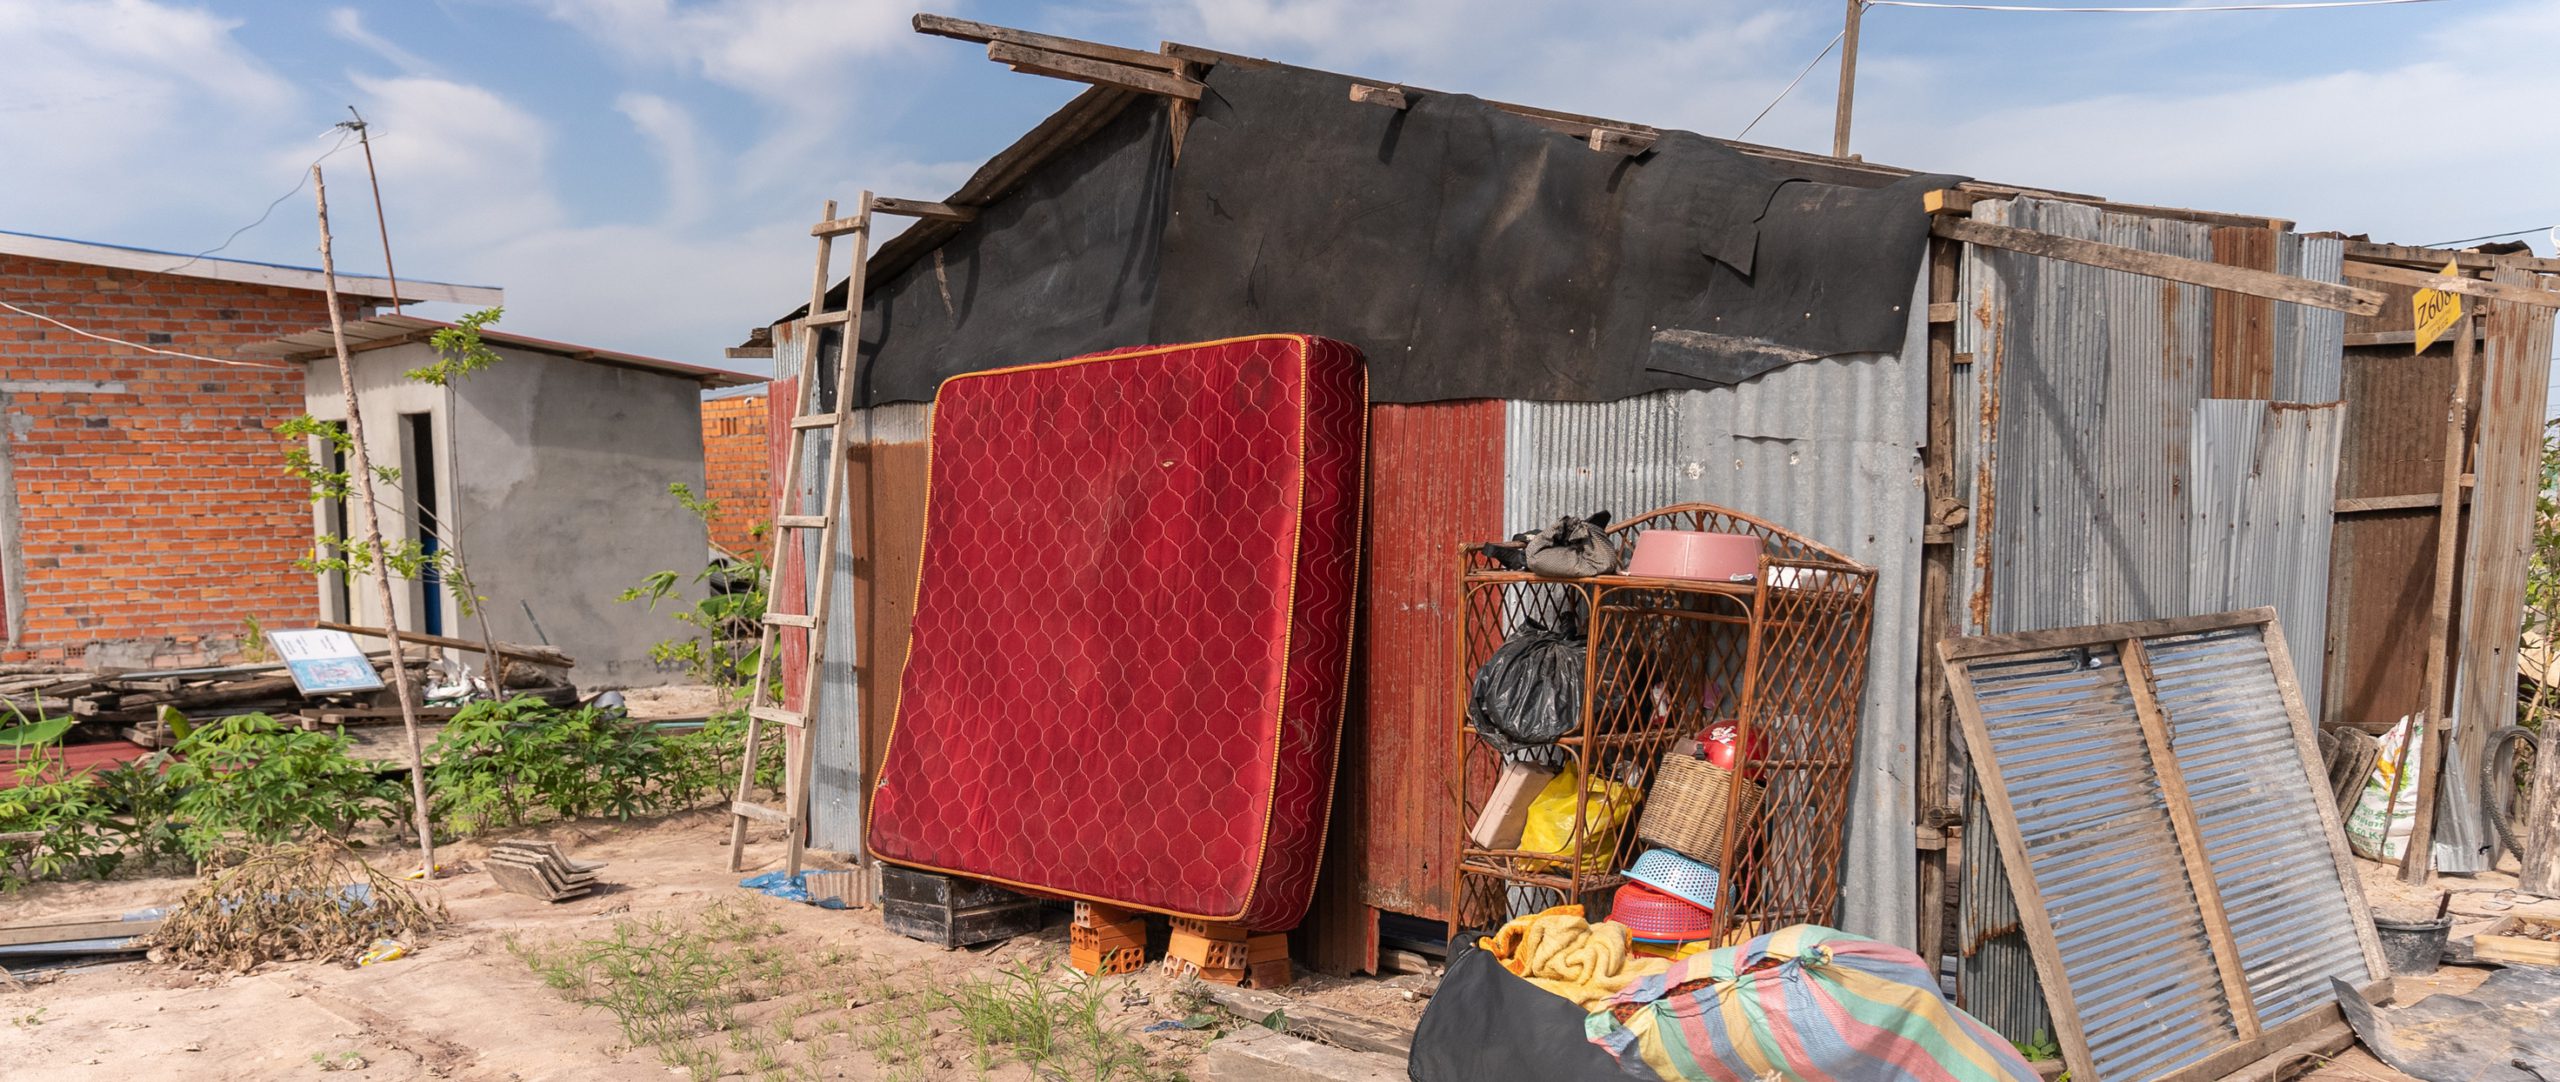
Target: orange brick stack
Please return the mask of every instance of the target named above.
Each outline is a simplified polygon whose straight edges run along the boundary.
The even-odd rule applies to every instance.
[[[1135,972],[1144,966],[1146,930],[1143,914],[1080,900],[1075,905],[1070,930],[1070,965],[1079,971],[1096,976],[1118,975]]]
[[[1250,933],[1242,926],[1175,917],[1163,967],[1167,977],[1197,976],[1207,982],[1267,989],[1287,986],[1292,981],[1286,933]]]

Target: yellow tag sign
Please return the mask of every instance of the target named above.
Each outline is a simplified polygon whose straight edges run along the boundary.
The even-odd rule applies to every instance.
[[[2416,352],[2422,354],[2461,318],[2461,298],[2459,294],[2432,289],[2420,289],[2413,298],[2415,345]],[[2441,274],[2456,277],[2459,273],[2457,262],[2449,261]]]

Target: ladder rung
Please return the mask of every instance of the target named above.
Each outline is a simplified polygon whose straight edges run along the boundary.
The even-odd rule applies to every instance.
[[[750,708],[750,715],[759,720],[792,727],[804,726],[806,719],[802,713],[779,707],[764,706]]]
[[[817,237],[827,237],[863,231],[867,228],[865,220],[861,215],[853,217],[829,219],[816,224],[811,228],[811,235]]]
[[[767,625],[811,629],[815,628],[815,621],[813,616],[805,614],[777,613],[765,614],[764,621]]]
[[[822,515],[779,515],[774,518],[772,525],[778,528],[794,528],[811,529],[825,527],[829,517]]]
[[[849,309],[827,312],[820,312],[803,317],[803,325],[812,327],[833,325],[846,323],[852,313]]]
[[[830,413],[821,413],[796,416],[791,422],[793,429],[809,429],[831,427],[837,423],[838,415]]]
[[[733,815],[779,824],[788,824],[791,818],[784,812],[743,801],[733,801],[732,808]]]

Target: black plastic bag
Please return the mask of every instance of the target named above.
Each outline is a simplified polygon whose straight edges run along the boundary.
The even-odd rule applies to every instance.
[[[1528,620],[1475,672],[1467,710],[1471,726],[1500,752],[1508,753],[1522,747],[1544,746],[1575,730],[1580,725],[1584,694],[1586,640],[1580,635],[1556,631],[1535,620]]]
[[[1478,947],[1472,934],[1452,943],[1450,964],[1416,1029],[1408,1061],[1408,1077],[1416,1082],[1621,1082],[1628,1078],[1611,1055],[1585,1038],[1585,1013],[1573,1002],[1541,988],[1503,969],[1492,955]]]

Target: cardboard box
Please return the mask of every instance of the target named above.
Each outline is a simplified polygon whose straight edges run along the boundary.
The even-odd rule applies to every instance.
[[[1516,849],[1523,834],[1531,802],[1558,773],[1555,769],[1514,761],[1504,761],[1500,767],[1491,792],[1468,836],[1470,844],[1480,849],[1501,850]]]

